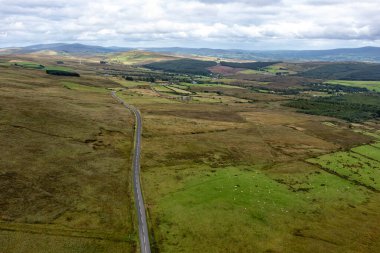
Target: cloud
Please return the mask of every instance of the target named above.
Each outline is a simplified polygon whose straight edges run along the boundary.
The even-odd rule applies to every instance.
[[[7,46],[54,42],[76,42],[111,45],[181,46],[238,47],[253,48],[267,41],[269,45],[290,46],[275,42],[291,43],[295,49],[300,45],[322,45],[327,48],[330,40],[334,46],[338,40],[341,45],[351,45],[355,42],[361,45],[366,42],[370,44],[377,43],[380,39],[380,16],[377,12],[380,8],[380,2],[376,0],[364,0],[356,2],[348,0],[221,0],[94,0],[49,0],[0,0],[0,16],[2,23],[0,30],[0,46]]]

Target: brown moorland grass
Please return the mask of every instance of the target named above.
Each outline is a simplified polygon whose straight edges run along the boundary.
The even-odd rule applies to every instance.
[[[270,94],[255,93],[247,89],[222,88],[225,96],[252,100],[251,103],[209,103],[203,90],[192,89],[204,98],[205,102],[184,102],[159,96],[146,86],[124,90],[120,95],[127,102],[135,105],[141,110],[143,117],[142,166],[142,183],[149,218],[153,249],[158,252],[375,252],[379,247],[379,193],[304,161],[311,158],[374,140],[373,134],[378,127],[376,122],[366,123],[359,127],[336,119],[332,125],[332,118],[300,114],[281,106],[281,101],[290,97]],[[54,243],[59,252],[129,252],[136,249],[136,241],[134,216],[128,184],[129,153],[131,145],[132,119],[126,111],[109,98],[107,92],[92,86],[114,88],[119,85],[95,75],[85,65],[80,66],[86,74],[80,79],[48,77],[36,71],[5,68],[4,83],[0,88],[0,121],[5,132],[14,143],[2,139],[4,157],[15,157],[15,160],[1,158],[5,169],[0,178],[4,186],[4,196],[13,196],[10,202],[3,205],[0,242],[9,252],[23,252],[29,241],[38,240],[30,252],[48,252]],[[15,71],[19,71],[21,78],[15,78]],[[17,245],[16,251],[11,251],[12,245]],[[30,201],[23,201],[29,193]],[[74,83],[64,87],[67,82]]]
[[[146,104],[140,105],[144,120],[144,135],[142,153],[143,183],[152,230],[154,236],[153,245],[157,250],[167,252],[312,252],[362,251],[371,253],[378,245],[365,239],[355,240],[358,235],[365,237],[369,232],[372,239],[380,234],[374,223],[378,225],[378,215],[372,208],[379,207],[378,194],[332,174],[327,173],[318,167],[304,162],[308,158],[335,151],[360,142],[373,140],[373,138],[356,133],[345,124],[340,125],[329,134],[323,123],[331,118],[298,114],[275,103],[266,101],[249,104],[206,104],[176,103]],[[315,129],[326,131],[325,135],[314,134]],[[351,223],[355,228],[346,228],[351,218],[357,219]],[[366,218],[362,215],[363,209],[368,211]],[[364,225],[360,222],[367,218]],[[338,137],[343,140],[335,141]]]
[[[135,231],[134,211],[130,178],[130,153],[132,145],[133,123],[132,115],[112,99],[107,92],[92,92],[90,86],[87,91],[64,88],[63,82],[74,82],[84,86],[90,85],[100,87],[116,87],[118,85],[97,77],[66,78],[49,76],[39,70],[29,70],[10,67],[1,70],[0,79],[0,168],[0,243],[2,252],[98,252],[130,252],[135,250],[137,243]]]

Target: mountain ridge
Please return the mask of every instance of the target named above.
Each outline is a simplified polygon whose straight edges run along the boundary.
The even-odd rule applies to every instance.
[[[13,54],[22,54],[31,53],[44,50],[51,50],[64,53],[73,54],[105,54],[130,51],[142,49],[147,51],[161,53],[194,55],[214,57],[226,59],[237,59],[257,61],[270,61],[274,60],[287,61],[325,61],[329,62],[342,61],[379,62],[380,62],[380,47],[367,46],[358,48],[342,48],[322,50],[254,50],[232,49],[193,48],[175,47],[162,47],[152,48],[148,47],[144,48],[120,47],[115,46],[107,47],[92,45],[88,45],[77,43],[53,43],[51,44],[39,44],[16,48],[14,47],[9,52]],[[7,48],[3,48],[5,53]]]

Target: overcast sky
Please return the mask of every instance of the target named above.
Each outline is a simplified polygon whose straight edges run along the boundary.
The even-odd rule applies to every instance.
[[[219,0],[76,0],[0,0],[0,47],[19,46],[41,43],[64,42],[77,42],[86,44],[143,47],[166,47],[170,46],[193,47],[226,48],[259,49],[320,49],[342,47],[358,47],[370,45],[380,46],[380,0]]]

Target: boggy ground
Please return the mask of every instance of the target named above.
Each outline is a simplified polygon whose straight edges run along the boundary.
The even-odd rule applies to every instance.
[[[96,86],[117,87],[118,85],[101,78],[84,75],[80,78],[50,76],[39,70],[30,70],[14,67],[0,67],[0,249],[1,253],[31,252],[131,252],[136,249],[138,240],[135,227],[131,182],[130,155],[132,146],[133,122],[132,115],[112,99],[106,88],[92,88]]]
[[[158,252],[376,252],[380,247],[377,238],[380,234],[379,220],[380,195],[374,190],[329,172],[318,165],[309,163],[306,159],[345,150],[376,140],[360,131],[378,123],[364,124],[353,128],[347,123],[332,118],[300,114],[282,106],[268,95],[268,99],[249,103],[183,103],[172,101],[168,104],[156,97],[153,103],[146,103],[134,98],[143,115],[144,121],[142,156],[142,173],[143,187],[148,209],[154,249]],[[132,95],[125,92],[125,99]]]

